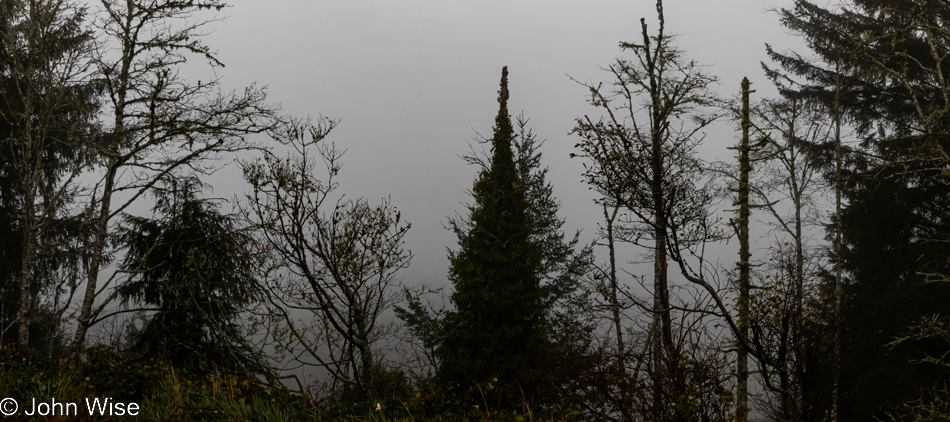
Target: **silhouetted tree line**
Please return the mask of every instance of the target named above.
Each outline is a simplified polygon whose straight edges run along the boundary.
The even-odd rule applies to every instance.
[[[88,347],[101,342],[139,359],[159,358],[186,372],[208,378],[236,372],[279,382],[289,368],[318,367],[327,378],[311,392],[323,403],[407,403],[415,396],[416,417],[479,408],[619,421],[769,420],[786,421],[944,420],[950,417],[950,323],[950,28],[950,3],[933,0],[850,0],[829,6],[801,0],[778,12],[782,25],[806,41],[807,51],[782,53],[766,45],[765,73],[780,95],[759,99],[746,78],[734,99],[723,98],[713,90],[719,80],[677,47],[658,0],[654,25],[641,18],[637,40],[620,43],[621,56],[604,67],[604,82],[576,82],[590,94],[591,112],[574,121],[575,153],[602,217],[591,245],[563,232],[565,221],[541,160],[540,142],[524,117],[510,118],[508,69],[503,67],[493,134],[463,159],[478,169],[468,205],[447,222],[459,243],[448,250],[451,294],[440,304],[427,286],[403,286],[399,274],[413,258],[403,242],[410,226],[390,201],[344,196],[337,180],[343,152],[327,139],[337,120],[287,118],[255,87],[223,93],[217,79],[193,82],[178,76],[188,60],[222,66],[201,35],[226,5],[217,0],[173,1],[103,0],[92,6],[70,0],[0,0],[0,339],[4,348],[32,349],[49,357],[82,356]],[[202,178],[236,155],[250,190],[226,212],[227,201],[205,198]],[[733,160],[709,162],[697,152],[715,122],[733,122],[739,135]]]

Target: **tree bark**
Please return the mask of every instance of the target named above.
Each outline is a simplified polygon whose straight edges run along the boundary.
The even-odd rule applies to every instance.
[[[35,212],[37,167],[39,163],[35,164],[33,155],[38,151],[34,151],[33,139],[29,122],[32,112],[29,100],[24,97],[26,122],[22,122],[24,149],[23,165],[24,169],[21,185],[24,190],[24,219],[23,224],[20,278],[20,299],[18,315],[19,328],[18,333],[18,344],[24,348],[29,347],[29,340],[31,317],[33,307],[32,280],[32,269],[34,256],[36,223]],[[40,151],[35,160],[42,160],[42,155]]]
[[[739,273],[738,285],[739,289],[738,310],[738,318],[739,336],[748,339],[749,323],[750,253],[749,228],[750,219],[749,178],[751,172],[749,130],[751,125],[750,116],[749,96],[751,92],[748,78],[743,78],[741,85],[742,104],[741,121],[742,134],[739,153],[738,217],[736,223],[740,246],[738,267]],[[745,422],[748,417],[748,351],[743,347],[737,347],[737,382],[736,405],[736,418],[738,422]]]
[[[842,296],[841,235],[842,228],[841,211],[841,202],[842,198],[841,189],[842,156],[840,130],[840,69],[836,63],[835,84],[835,96],[832,113],[834,121],[835,139],[835,174],[834,178],[835,202],[835,238],[834,242],[835,264],[835,333],[833,357],[833,379],[831,421],[838,422],[841,357],[842,318]]]

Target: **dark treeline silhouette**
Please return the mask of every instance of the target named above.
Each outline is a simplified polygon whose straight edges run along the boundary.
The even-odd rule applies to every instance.
[[[376,202],[348,193],[339,181],[343,151],[328,139],[338,120],[285,117],[258,87],[223,93],[217,80],[188,82],[178,72],[188,61],[222,67],[203,35],[226,5],[216,0],[176,1],[103,0],[93,5],[71,0],[0,0],[0,357],[0,397],[74,400],[98,396],[142,403],[142,415],[154,419],[330,420],[353,419],[696,421],[920,421],[950,419],[950,153],[950,4],[928,0],[882,1],[850,0],[827,6],[801,0],[778,12],[781,24],[806,42],[806,51],[782,52],[764,46],[766,82],[726,81],[730,95],[713,91],[719,80],[677,46],[660,0],[651,19],[640,19],[636,41],[620,42],[619,58],[603,67],[603,82],[574,82],[589,95],[589,112],[573,121],[574,158],[584,163],[583,182],[598,196],[595,209],[602,216],[588,245],[566,232],[538,139],[522,114],[513,120],[507,104],[519,91],[503,67],[491,139],[478,139],[464,161],[477,169],[469,203],[445,225],[459,240],[448,248],[447,289],[440,303],[434,287],[402,282],[400,273],[413,259],[404,242],[411,227],[389,197]],[[248,191],[232,202],[206,197],[205,177],[230,161],[241,168]],[[737,142],[718,163],[703,160],[697,152],[711,127],[735,125]],[[303,368],[323,378],[305,386],[293,372]],[[773,84],[779,96],[761,99],[754,87]]]

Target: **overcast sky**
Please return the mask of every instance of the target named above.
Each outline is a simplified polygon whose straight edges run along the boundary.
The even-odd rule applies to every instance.
[[[281,103],[285,112],[296,116],[323,115],[342,121],[331,137],[346,151],[340,189],[350,196],[366,196],[374,202],[387,195],[413,225],[406,243],[415,255],[411,267],[402,274],[407,283],[445,284],[447,268],[446,247],[456,247],[456,238],[442,227],[449,216],[462,210],[477,171],[457,157],[467,152],[476,132],[489,136],[497,109],[497,90],[502,66],[508,66],[511,114],[524,113],[536,134],[547,141],[541,150],[570,231],[584,229],[585,241],[592,239],[600,213],[592,201],[594,196],[581,181],[581,160],[568,158],[579,138],[569,134],[577,117],[598,112],[586,103],[590,92],[567,76],[586,82],[605,81],[608,75],[599,69],[621,54],[617,43],[637,40],[641,16],[655,22],[655,1],[640,0],[233,0],[207,41],[227,67],[217,70],[226,89],[239,89],[254,82],[268,86],[271,101]],[[785,33],[771,8],[791,5],[789,0],[667,0],[666,9],[667,31],[680,34],[677,44],[721,81],[717,91],[724,96],[736,96],[742,76],[749,76],[759,96],[774,95],[760,68],[766,42],[780,50],[800,48],[801,42]],[[726,123],[710,131],[703,149],[706,159],[728,157],[727,147],[737,142],[733,129]],[[216,195],[227,190],[218,177],[216,181]]]

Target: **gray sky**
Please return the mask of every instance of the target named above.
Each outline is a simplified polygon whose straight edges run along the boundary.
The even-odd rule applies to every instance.
[[[376,201],[387,194],[413,225],[406,243],[416,256],[403,275],[407,283],[445,284],[447,268],[446,246],[455,247],[456,238],[442,226],[466,201],[477,170],[461,160],[476,132],[489,136],[497,108],[496,99],[501,66],[509,66],[512,115],[523,112],[540,138],[548,140],[541,149],[570,231],[583,228],[585,241],[592,239],[600,213],[591,200],[595,197],[581,181],[581,160],[568,158],[579,138],[568,134],[578,116],[598,113],[585,102],[590,92],[567,77],[590,83],[608,79],[600,68],[621,54],[617,42],[637,40],[640,18],[656,21],[653,0],[232,0],[233,7],[225,10],[207,41],[227,67],[218,71],[226,89],[239,89],[254,82],[269,86],[270,101],[282,103],[285,112],[297,116],[322,115],[343,121],[330,137],[348,151],[343,160],[342,191],[351,197],[364,196]],[[774,93],[760,70],[766,41],[780,50],[800,47],[800,41],[787,35],[769,8],[791,5],[789,0],[667,0],[666,9],[667,31],[679,34],[678,45],[721,80],[719,95],[736,96],[742,76],[749,76],[760,98]],[[703,150],[708,159],[729,156],[726,147],[735,143],[734,131],[725,123],[711,130]],[[221,195],[226,187],[216,185],[215,193]]]

